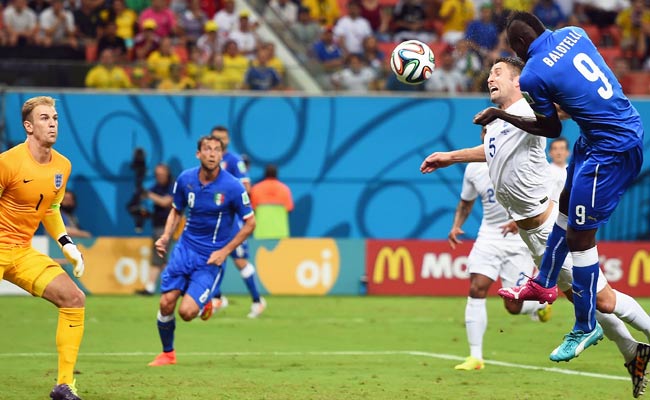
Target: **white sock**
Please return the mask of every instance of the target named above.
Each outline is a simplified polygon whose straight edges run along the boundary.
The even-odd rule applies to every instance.
[[[254,264],[248,263],[244,268],[240,270],[240,273],[243,279],[245,279],[251,276],[255,273],[255,269],[253,265]]]
[[[643,333],[650,343],[650,317],[635,299],[628,295],[615,290],[614,290],[616,297],[616,305],[614,309],[614,314],[622,320]]]
[[[487,320],[486,299],[481,299],[468,297],[465,313],[465,319],[467,336],[470,349],[470,356],[481,360],[483,359],[482,350],[483,337],[487,327]]]
[[[175,317],[173,313],[169,315],[165,316],[161,314],[160,310],[159,309],[157,316],[157,320],[164,323],[173,320]]]
[[[541,309],[545,307],[545,304],[541,304],[537,301],[524,301],[522,305],[522,307],[519,313],[520,314],[528,315],[532,315],[537,312],[537,310]]]
[[[632,336],[624,323],[613,314],[606,314],[596,311],[596,318],[603,330],[605,336],[616,344],[623,356],[626,362],[630,361],[635,357],[637,345],[637,341]]]
[[[150,293],[154,293],[156,288],[156,286],[155,282],[150,282],[145,285],[145,290],[146,290]]]

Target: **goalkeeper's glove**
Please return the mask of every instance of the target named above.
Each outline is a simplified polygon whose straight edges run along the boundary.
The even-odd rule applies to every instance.
[[[83,275],[85,266],[82,254],[69,236],[66,234],[59,237],[58,241],[61,246],[62,251],[65,256],[68,260],[73,266],[73,272],[75,277],[79,278]]]

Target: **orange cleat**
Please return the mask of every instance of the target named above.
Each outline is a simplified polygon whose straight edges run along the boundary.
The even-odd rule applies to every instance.
[[[148,364],[148,366],[157,366],[172,365],[176,364],[176,357],[175,350],[173,350],[169,352],[163,352],[158,355],[153,361]]]

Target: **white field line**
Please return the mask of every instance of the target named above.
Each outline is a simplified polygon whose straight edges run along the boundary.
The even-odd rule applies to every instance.
[[[454,355],[417,351],[297,351],[295,352],[190,352],[176,353],[180,357],[227,357],[240,356],[244,357],[249,356],[378,356],[397,355],[423,357],[456,361],[462,361],[466,358]],[[509,368],[541,371],[545,372],[604,379],[629,381],[629,377],[595,373],[586,372],[552,367],[545,367],[513,363],[494,360],[485,360],[485,364]],[[155,356],[159,353],[152,352],[80,352],[79,357],[128,357]],[[0,358],[43,357],[56,357],[57,353],[35,352],[31,353],[0,353]]]

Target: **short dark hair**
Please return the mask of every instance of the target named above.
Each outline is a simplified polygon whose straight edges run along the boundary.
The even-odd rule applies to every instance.
[[[211,132],[216,131],[224,131],[228,133],[228,128],[222,125],[215,125],[211,130]]]
[[[222,150],[224,149],[224,145],[221,139],[211,135],[203,135],[205,136],[200,137],[198,141],[197,142],[197,150],[200,151],[203,143],[209,141],[215,141],[219,142]]]
[[[265,178],[277,178],[278,174],[278,171],[276,166],[272,164],[268,164],[265,169]]]
[[[500,57],[495,60],[494,64],[501,62],[502,62],[511,66],[511,67],[515,69],[516,75],[519,75],[524,67],[524,63],[520,58],[516,57]]]
[[[509,28],[511,24],[515,21],[519,21],[529,26],[539,35],[545,32],[546,28],[539,18],[533,14],[528,12],[520,11],[514,11],[510,13],[507,19],[506,28]]]
[[[554,143],[559,143],[564,142],[565,146],[566,144],[567,149],[569,149],[569,143],[568,139],[562,136],[561,136],[552,140],[550,144],[550,147],[552,147]]]

